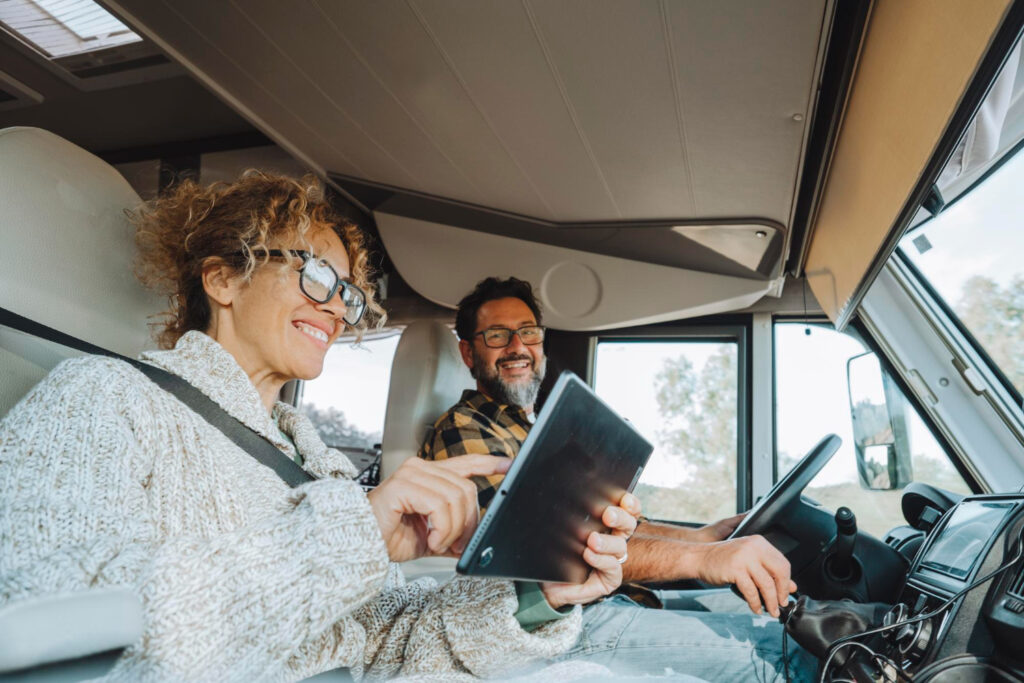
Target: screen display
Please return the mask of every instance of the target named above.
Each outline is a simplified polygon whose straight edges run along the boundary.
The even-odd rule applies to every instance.
[[[959,505],[935,542],[928,551],[922,562],[922,566],[961,580],[969,575],[978,561],[989,539],[1016,503],[1012,502],[998,502],[970,501]]]

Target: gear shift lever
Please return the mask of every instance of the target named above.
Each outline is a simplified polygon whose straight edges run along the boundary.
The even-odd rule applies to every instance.
[[[835,518],[837,533],[829,551],[829,555],[826,561],[826,570],[832,579],[841,582],[849,582],[855,578],[856,566],[852,559],[857,530],[856,516],[848,507],[842,506],[836,511]]]

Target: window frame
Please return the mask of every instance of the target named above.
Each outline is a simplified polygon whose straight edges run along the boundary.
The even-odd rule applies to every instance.
[[[976,353],[974,348],[945,314],[942,307],[899,255],[894,254],[862,302],[857,318],[871,343],[927,423],[953,458],[966,468],[983,491],[1005,490],[995,484],[1024,478],[1024,414]],[[975,392],[955,366],[958,362],[976,370],[986,385],[983,392]],[[972,453],[987,455],[973,458]]]
[[[893,255],[889,263],[891,271],[952,356],[954,361],[980,372],[985,385],[984,390],[975,394],[983,395],[990,406],[1004,422],[1024,438],[1024,400],[980,344],[949,307],[944,298],[936,292],[930,283],[906,256],[897,250]]]
[[[750,383],[752,351],[752,315],[716,317],[712,320],[694,320],[621,329],[591,335],[589,342],[586,381],[591,388],[595,388],[597,353],[598,344],[604,342],[642,343],[647,342],[720,342],[735,343],[737,351],[737,416],[736,509],[741,512],[750,509],[753,503],[751,434],[752,394]],[[712,520],[693,520],[688,523],[705,523]],[[688,522],[666,521],[673,524],[687,525]]]
[[[1010,381],[1002,370],[993,360],[985,348],[965,325],[946,300],[933,286],[930,281],[904,252],[898,247],[892,256],[915,282],[940,315],[933,316],[937,324],[955,331],[964,341],[963,346],[969,346],[981,364],[990,372],[993,383],[998,383],[1009,394],[1011,403],[1024,409],[1024,397]],[[920,226],[927,226],[927,222]]]

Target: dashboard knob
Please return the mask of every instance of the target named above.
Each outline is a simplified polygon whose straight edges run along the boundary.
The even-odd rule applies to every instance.
[[[907,605],[903,603],[896,603],[883,617],[883,626],[890,627],[906,619],[909,613],[909,609]],[[891,631],[886,634],[894,639],[896,632]]]
[[[919,661],[927,651],[932,639],[933,631],[932,621],[928,619],[920,622],[907,624],[899,628],[896,635],[896,643],[900,651],[911,661]]]

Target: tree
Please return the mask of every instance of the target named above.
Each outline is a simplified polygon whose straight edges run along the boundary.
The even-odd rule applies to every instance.
[[[316,428],[320,436],[328,446],[371,449],[381,441],[381,432],[371,433],[364,432],[349,423],[342,411],[334,407],[319,408],[313,404],[307,403],[302,405],[301,410],[309,418]]]
[[[955,312],[1015,388],[1024,394],[1024,275],[1016,275],[1004,290],[997,282],[983,276],[973,276],[964,285],[960,300],[954,307]]]
[[[735,348],[723,345],[698,372],[686,356],[667,360],[655,379],[657,404],[665,426],[658,433],[659,444],[670,457],[677,458],[686,477],[678,488],[642,486],[637,488],[647,514],[656,518],[660,516],[704,520],[717,519],[734,511],[736,498],[737,416],[737,373]]]

